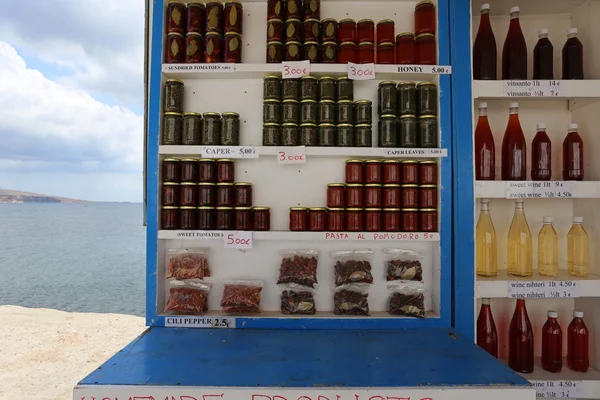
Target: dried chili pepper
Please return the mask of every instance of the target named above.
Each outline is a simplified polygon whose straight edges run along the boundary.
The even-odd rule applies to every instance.
[[[348,290],[340,290],[334,294],[334,315],[360,315],[367,316],[369,315],[368,294],[364,294],[359,292]]]
[[[422,291],[416,290],[410,290],[406,291],[393,293],[389,302],[389,314],[398,315],[410,317],[425,318],[424,295]]]
[[[167,278],[184,279],[203,279],[210,276],[210,270],[207,258],[205,253],[184,253],[182,254],[175,254],[170,256],[167,272]]]
[[[207,292],[199,289],[186,287],[178,287],[174,288],[171,288],[169,294],[169,298],[164,312],[172,312],[184,314],[200,315],[208,310],[207,299]]]
[[[335,272],[335,282],[336,286],[354,283],[373,283],[373,277],[371,271],[371,265],[369,261],[361,260],[343,260],[345,261],[337,260],[334,266]]]
[[[282,259],[279,278],[277,284],[296,284],[313,288],[317,282],[317,271],[318,259],[315,251],[301,251],[297,252],[293,251],[287,253]]]
[[[387,263],[387,280],[390,281],[398,280],[421,281],[423,280],[423,269],[420,261],[402,260],[389,260]]]
[[[221,311],[224,313],[260,313],[260,294],[262,290],[262,287],[257,285],[243,284],[225,284],[224,287],[221,303]]]
[[[288,290],[282,292],[281,299],[281,312],[285,314],[315,315],[316,311],[315,302],[313,294],[310,292],[306,292],[286,291]]]

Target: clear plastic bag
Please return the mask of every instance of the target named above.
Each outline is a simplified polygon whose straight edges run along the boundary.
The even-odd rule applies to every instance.
[[[420,287],[409,285],[398,285],[390,287],[392,292],[389,302],[389,313],[393,315],[405,316],[408,317],[425,318],[425,289]]]
[[[386,258],[387,281],[405,280],[406,281],[423,281],[422,256],[418,253],[410,250],[394,249],[384,249],[384,253]]]
[[[259,280],[233,280],[224,282],[223,294],[221,302],[221,311],[224,313],[260,313],[261,311],[260,304],[263,282]]]
[[[169,279],[173,278],[179,280],[194,279],[198,279],[202,280],[206,277],[210,277],[210,270],[208,262],[208,249],[169,249],[167,254],[168,264],[166,277]]]
[[[335,276],[335,286],[338,287],[344,285],[356,283],[366,283],[371,284],[373,281],[373,277],[371,271],[371,265],[370,260],[373,254],[372,250],[350,250],[346,251],[337,251],[332,253],[332,257],[335,262],[334,266]]]
[[[333,311],[335,315],[342,315],[365,316],[369,316],[368,291],[368,287],[357,285],[349,285],[337,289],[334,294],[334,309]]]
[[[289,315],[314,315],[316,311],[314,296],[311,291],[301,290],[293,290],[284,290],[281,295],[281,313]]]
[[[277,284],[295,284],[307,287],[314,288],[317,283],[318,252],[313,250],[288,250],[282,253],[282,261],[280,267],[280,274]]]
[[[191,282],[171,281],[169,284],[169,297],[164,312],[191,315],[200,315],[208,310],[207,299],[210,288],[210,284],[202,282]]]

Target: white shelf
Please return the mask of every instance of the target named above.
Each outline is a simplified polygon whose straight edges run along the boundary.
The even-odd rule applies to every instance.
[[[508,181],[475,181],[475,198],[507,198],[506,192],[506,188]],[[569,198],[576,199],[593,198],[592,199],[600,198],[600,182],[596,181],[569,181],[563,183],[569,186],[572,194],[573,195]],[[556,196],[550,197],[542,193],[539,198],[557,198]],[[523,181],[518,183],[532,184],[532,181]]]
[[[475,80],[473,83],[473,98],[482,100],[489,99],[487,100],[499,99],[520,101],[527,100],[565,100],[588,99],[600,99],[600,80],[556,80],[560,85],[562,89],[561,95],[552,97],[519,96],[515,97],[511,96],[505,96],[504,87],[504,81],[500,80],[489,81],[485,80]]]
[[[546,282],[551,281],[572,281],[577,283],[579,292],[579,297],[600,297],[600,276],[592,274],[585,278],[569,276],[565,270],[560,270],[558,276],[554,277],[541,276],[536,272],[530,277],[519,277],[509,276],[505,270],[500,270],[497,276],[490,278],[477,276],[476,285],[476,298],[509,298],[508,289],[509,282],[537,282],[542,281]]]
[[[321,241],[344,242],[439,242],[440,238],[439,233],[426,233],[416,232],[412,233],[404,232],[393,233],[385,232],[362,232],[358,233],[346,232],[302,232],[280,231],[255,231],[253,234],[253,240],[264,241]],[[226,234],[234,231],[193,231],[171,230],[159,230],[158,234],[158,238],[164,240],[195,240],[199,239],[210,240],[222,240]]]

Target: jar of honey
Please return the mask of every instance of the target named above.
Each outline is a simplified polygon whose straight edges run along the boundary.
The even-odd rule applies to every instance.
[[[216,184],[212,183],[198,183],[198,207],[215,207],[216,203]]]
[[[351,19],[341,19],[338,25],[337,36],[337,43],[351,42],[356,43],[357,29],[355,20]]]
[[[377,23],[376,39],[377,45],[384,43],[389,43],[394,42],[395,36],[395,24],[393,20],[387,19],[386,20],[382,20]]]
[[[235,198],[234,183],[218,183],[217,186],[216,197],[217,195],[216,203],[217,207],[233,207],[235,204]]]
[[[366,184],[364,190],[364,208],[382,208],[382,184]]]
[[[383,223],[382,230],[385,232],[399,232],[401,227],[400,223],[401,221],[401,213],[400,209],[392,208],[383,209]]]
[[[175,158],[165,158],[162,163],[162,182],[180,182],[180,160]]]
[[[383,160],[383,184],[401,184],[400,162],[399,160]]]
[[[401,171],[402,175],[401,182],[402,185],[414,184],[415,185],[419,184],[419,166],[418,161],[414,160],[403,160],[401,163]],[[411,207],[404,207],[407,208],[413,208]]]
[[[364,220],[365,218],[365,231],[370,232],[382,232],[382,210],[379,208],[367,208],[364,213],[365,215]]]
[[[169,206],[173,207],[179,206],[179,183],[175,182],[166,182],[162,184],[162,206]]]
[[[363,19],[358,21],[357,26],[357,39],[359,43],[363,43],[368,42],[375,43],[375,24],[373,20],[369,19]]]
[[[185,59],[185,38],[182,34],[178,33],[171,33],[167,34],[165,50],[165,63],[183,63]]]
[[[347,160],[345,166],[345,175],[346,183],[351,184],[364,184],[363,167],[363,160]]]
[[[367,160],[364,164],[364,179],[366,184],[381,184],[383,179],[383,169],[381,160]]]
[[[169,207],[163,207],[161,213],[161,228],[164,230],[175,230],[179,228],[179,207],[167,206]]]
[[[308,209],[300,207],[291,207],[289,215],[289,227],[290,231],[306,231],[308,227]]]
[[[180,164],[181,168],[181,172],[180,174],[182,183],[188,183],[186,182],[197,183],[199,180],[199,170],[198,159],[188,158],[186,159],[182,159]]]
[[[272,19],[267,22],[267,43],[276,42],[283,43],[284,39],[284,22],[280,19]]]
[[[436,209],[420,209],[420,230],[423,232],[438,232],[438,214]]]
[[[327,226],[327,230],[333,232],[343,232],[345,229],[345,209],[341,208],[329,208],[327,215],[328,222]]]
[[[347,208],[363,208],[364,202],[364,186],[361,184],[347,184],[346,187],[346,204]]]
[[[345,208],[345,197],[346,185],[339,183],[332,183],[327,185],[327,208]]]
[[[204,37],[199,33],[193,32],[189,32],[186,36],[186,46],[185,63],[200,63],[204,62],[204,45],[205,47]]]
[[[237,0],[227,0],[225,4],[224,10],[225,28],[225,33],[234,32],[242,35],[243,21],[243,7],[241,2]]]
[[[252,183],[244,182],[239,182],[234,184],[235,194],[235,207],[252,207],[252,195],[253,187]]]
[[[338,51],[337,62],[341,64],[356,63],[356,46],[354,42],[344,42],[339,46]]]
[[[393,42],[385,42],[377,45],[377,55],[376,64],[395,64],[395,46]]]
[[[435,65],[437,62],[436,41],[434,35],[426,33],[419,35],[415,38],[416,47],[415,48],[416,56],[416,60],[417,64],[426,65]]]
[[[217,162],[217,183],[233,183],[235,180],[235,164],[234,160],[230,159],[218,159]]]
[[[195,207],[190,207],[186,206],[180,208],[179,219],[179,229],[184,230],[193,230],[197,229],[198,221],[197,212],[198,214],[198,209]]]
[[[387,184],[383,185],[382,194],[382,204],[383,208],[396,208],[401,209],[401,189],[400,185],[396,184]]]
[[[413,32],[403,32],[396,37],[396,64],[416,64],[416,59],[415,55],[416,49],[415,38]]]
[[[233,230],[234,224],[234,213],[232,207],[217,207],[215,214],[216,218],[215,229],[218,230]]]
[[[309,231],[325,231],[327,224],[327,208],[310,208],[308,212],[309,227],[308,228]]]
[[[435,34],[436,28],[435,7],[433,1],[429,0],[422,0],[417,3],[415,7],[414,18],[414,27],[416,35],[425,34]]]
[[[186,16],[187,12],[186,5],[183,1],[175,0],[170,0],[167,6],[166,14],[167,16],[167,24],[166,28],[168,33],[172,33],[185,34],[185,28]]]
[[[234,210],[234,229],[238,231],[252,231],[253,229],[252,223],[253,223],[252,215],[252,211],[251,207],[235,207]]]
[[[438,207],[438,189],[436,185],[420,185],[420,203],[419,205],[421,209],[433,209]]]
[[[198,229],[203,230],[214,230],[216,225],[215,208],[213,207],[198,207]]]
[[[188,3],[187,10],[187,32],[196,32],[202,34],[204,34],[206,30],[206,8],[205,4],[199,1],[192,1]]]
[[[346,211],[346,230],[349,232],[359,232],[364,231],[364,213],[362,208],[348,208]]]
[[[417,232],[420,226],[419,221],[419,209],[402,209],[401,222],[401,232]]]
[[[415,209],[419,207],[419,185],[401,185],[401,205],[402,209],[410,209],[415,208]]]
[[[255,231],[270,231],[270,207],[253,207],[253,225]]]
[[[191,183],[187,182],[180,185],[180,194],[179,196],[180,206],[185,207],[198,207],[198,183]]]
[[[356,57],[359,64],[369,64],[375,62],[375,55],[374,44],[371,42],[363,42],[358,45],[357,49],[357,53]]]

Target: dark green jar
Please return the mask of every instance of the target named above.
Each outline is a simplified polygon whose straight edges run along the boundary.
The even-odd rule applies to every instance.
[[[298,146],[299,140],[299,128],[298,124],[291,123],[287,123],[282,125],[281,140],[281,146]]]
[[[274,76],[268,76],[264,78],[263,89],[263,94],[264,100],[277,100],[281,101],[282,97],[282,87],[281,78]]]
[[[313,123],[305,123],[300,126],[300,130],[299,145],[310,146],[317,146],[319,143],[318,138],[318,134],[317,125]]]
[[[397,87],[398,105],[398,115],[416,115],[417,111],[417,90],[415,82],[400,82]]]
[[[372,102],[368,100],[358,100],[355,104],[355,120],[356,124],[367,124],[372,125]]]
[[[282,127],[278,124],[268,123],[263,125],[263,146],[281,146],[281,133]]]
[[[417,119],[415,115],[404,115],[400,117],[399,124],[399,146],[405,148],[413,148],[418,147],[419,144],[417,139],[418,135]]]
[[[338,124],[354,124],[354,102],[347,100],[337,102],[337,120]]]
[[[318,119],[320,125],[325,123],[330,124],[336,124],[336,103],[332,100],[323,100],[318,105]]]
[[[354,81],[346,77],[341,77],[337,79],[337,101],[354,101]]]
[[[163,110],[166,113],[183,113],[184,91],[184,82],[180,80],[176,79],[168,79],[165,83],[164,91]]]
[[[337,124],[337,147],[354,147],[355,143],[355,139],[354,126],[350,124]]]
[[[318,80],[319,92],[319,101],[329,100],[336,102],[336,82],[334,78],[330,77],[323,77]]]
[[[432,115],[427,115],[419,117],[419,127],[418,131],[419,137],[419,146],[423,148],[438,148],[438,127],[437,118]]]
[[[238,113],[232,112],[226,112],[222,114],[221,145],[230,146],[239,146],[240,140],[240,117]]]
[[[201,145],[202,129],[203,122],[202,119],[202,114],[198,113],[190,112],[188,113],[184,113],[183,118],[182,145]]]
[[[208,112],[203,114],[203,124],[201,145],[220,145],[221,131],[222,127],[221,126],[221,115],[217,113],[213,112]]]
[[[168,112],[164,113],[162,132],[162,145],[182,145],[182,139],[183,117],[181,113]]]
[[[282,106],[282,121],[285,125],[285,123],[293,123],[298,124],[300,120],[300,106],[298,101],[292,100],[284,100]]]
[[[356,147],[372,147],[372,126],[367,124],[360,124],[355,126],[355,143]]]
[[[391,81],[383,81],[378,86],[378,112],[379,116],[388,115],[395,115],[397,112],[397,92],[396,83]]]
[[[422,82],[417,85],[418,95],[418,111],[420,116],[430,115],[435,116],[437,115],[438,97],[438,92],[436,84],[432,82]]]
[[[380,117],[378,124],[378,137],[379,147],[388,147],[386,148],[398,147],[397,128],[397,117],[393,114],[385,114]]]
[[[281,124],[282,120],[282,103],[277,100],[265,100],[263,107],[263,123],[274,123]]]
[[[301,78],[300,89],[300,95],[301,101],[308,100],[312,100],[317,101],[318,97],[318,81],[316,77],[312,76],[305,76]]]
[[[318,125],[319,146],[335,147],[337,142],[337,129],[335,125],[328,123],[323,124]]]
[[[300,79],[283,79],[282,88],[283,100],[291,100],[300,101]]]
[[[302,100],[300,107],[300,124],[310,123],[315,124],[318,122],[318,106],[316,100],[307,99],[309,100]]]

